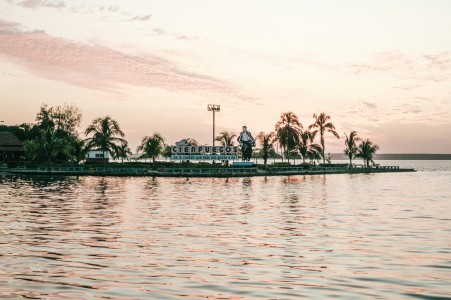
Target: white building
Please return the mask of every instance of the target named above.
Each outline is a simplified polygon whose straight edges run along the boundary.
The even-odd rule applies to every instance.
[[[97,149],[95,150],[90,150],[87,154],[85,162],[88,163],[107,163],[109,162],[110,154],[108,151],[104,151]]]

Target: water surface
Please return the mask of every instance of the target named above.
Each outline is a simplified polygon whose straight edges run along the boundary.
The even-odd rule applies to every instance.
[[[178,179],[168,178],[61,177],[26,177],[0,176],[0,298],[20,299],[296,299],[304,297],[310,299],[451,299],[451,161],[391,161],[386,163],[418,168],[419,172],[411,173],[332,175],[221,179],[205,178]]]

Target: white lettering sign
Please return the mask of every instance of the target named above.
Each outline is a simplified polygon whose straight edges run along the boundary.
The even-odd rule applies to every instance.
[[[236,160],[238,159],[238,155],[210,155],[202,154],[192,155],[188,154],[184,155],[184,154],[179,155],[175,154],[172,154],[171,159],[172,160]]]
[[[171,146],[171,154],[206,154],[211,153],[232,154],[238,154],[238,147],[236,146]]]

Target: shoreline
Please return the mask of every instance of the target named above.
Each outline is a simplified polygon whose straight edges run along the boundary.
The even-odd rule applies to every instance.
[[[110,169],[102,170],[56,170],[50,169],[40,170],[18,169],[0,169],[0,174],[23,175],[41,175],[52,176],[56,175],[63,176],[98,176],[103,177],[107,176],[118,177],[166,177],[185,178],[189,177],[198,178],[214,178],[249,177],[284,176],[305,175],[318,175],[341,174],[399,173],[414,172],[417,170],[410,168],[388,167],[381,167],[377,168],[327,168],[311,170],[287,170],[259,170],[255,168],[230,168],[218,169],[218,170],[203,168],[176,168],[168,170],[159,171],[147,170]]]

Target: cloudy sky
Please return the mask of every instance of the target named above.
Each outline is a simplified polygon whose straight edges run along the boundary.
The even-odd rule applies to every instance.
[[[373,1],[351,0],[336,1],[270,0],[187,1],[119,0],[114,1],[28,0],[0,0],[0,119],[6,124],[33,122],[42,102],[51,106],[72,103],[83,109],[83,128],[96,117],[109,115],[118,120],[132,148],[136,147],[143,136],[159,131],[170,144],[183,138],[191,137],[203,144],[211,144],[212,116],[207,110],[207,103],[221,104],[221,111],[216,117],[217,131],[226,130],[238,132],[244,123],[254,134],[271,131],[282,112],[292,111],[298,115],[305,127],[311,124],[313,113],[325,112],[331,115],[339,133],[356,130],[361,137],[369,138],[381,146],[380,153],[451,153],[451,0],[386,0]],[[326,141],[330,152],[342,152],[344,140],[335,140],[330,136]]]

